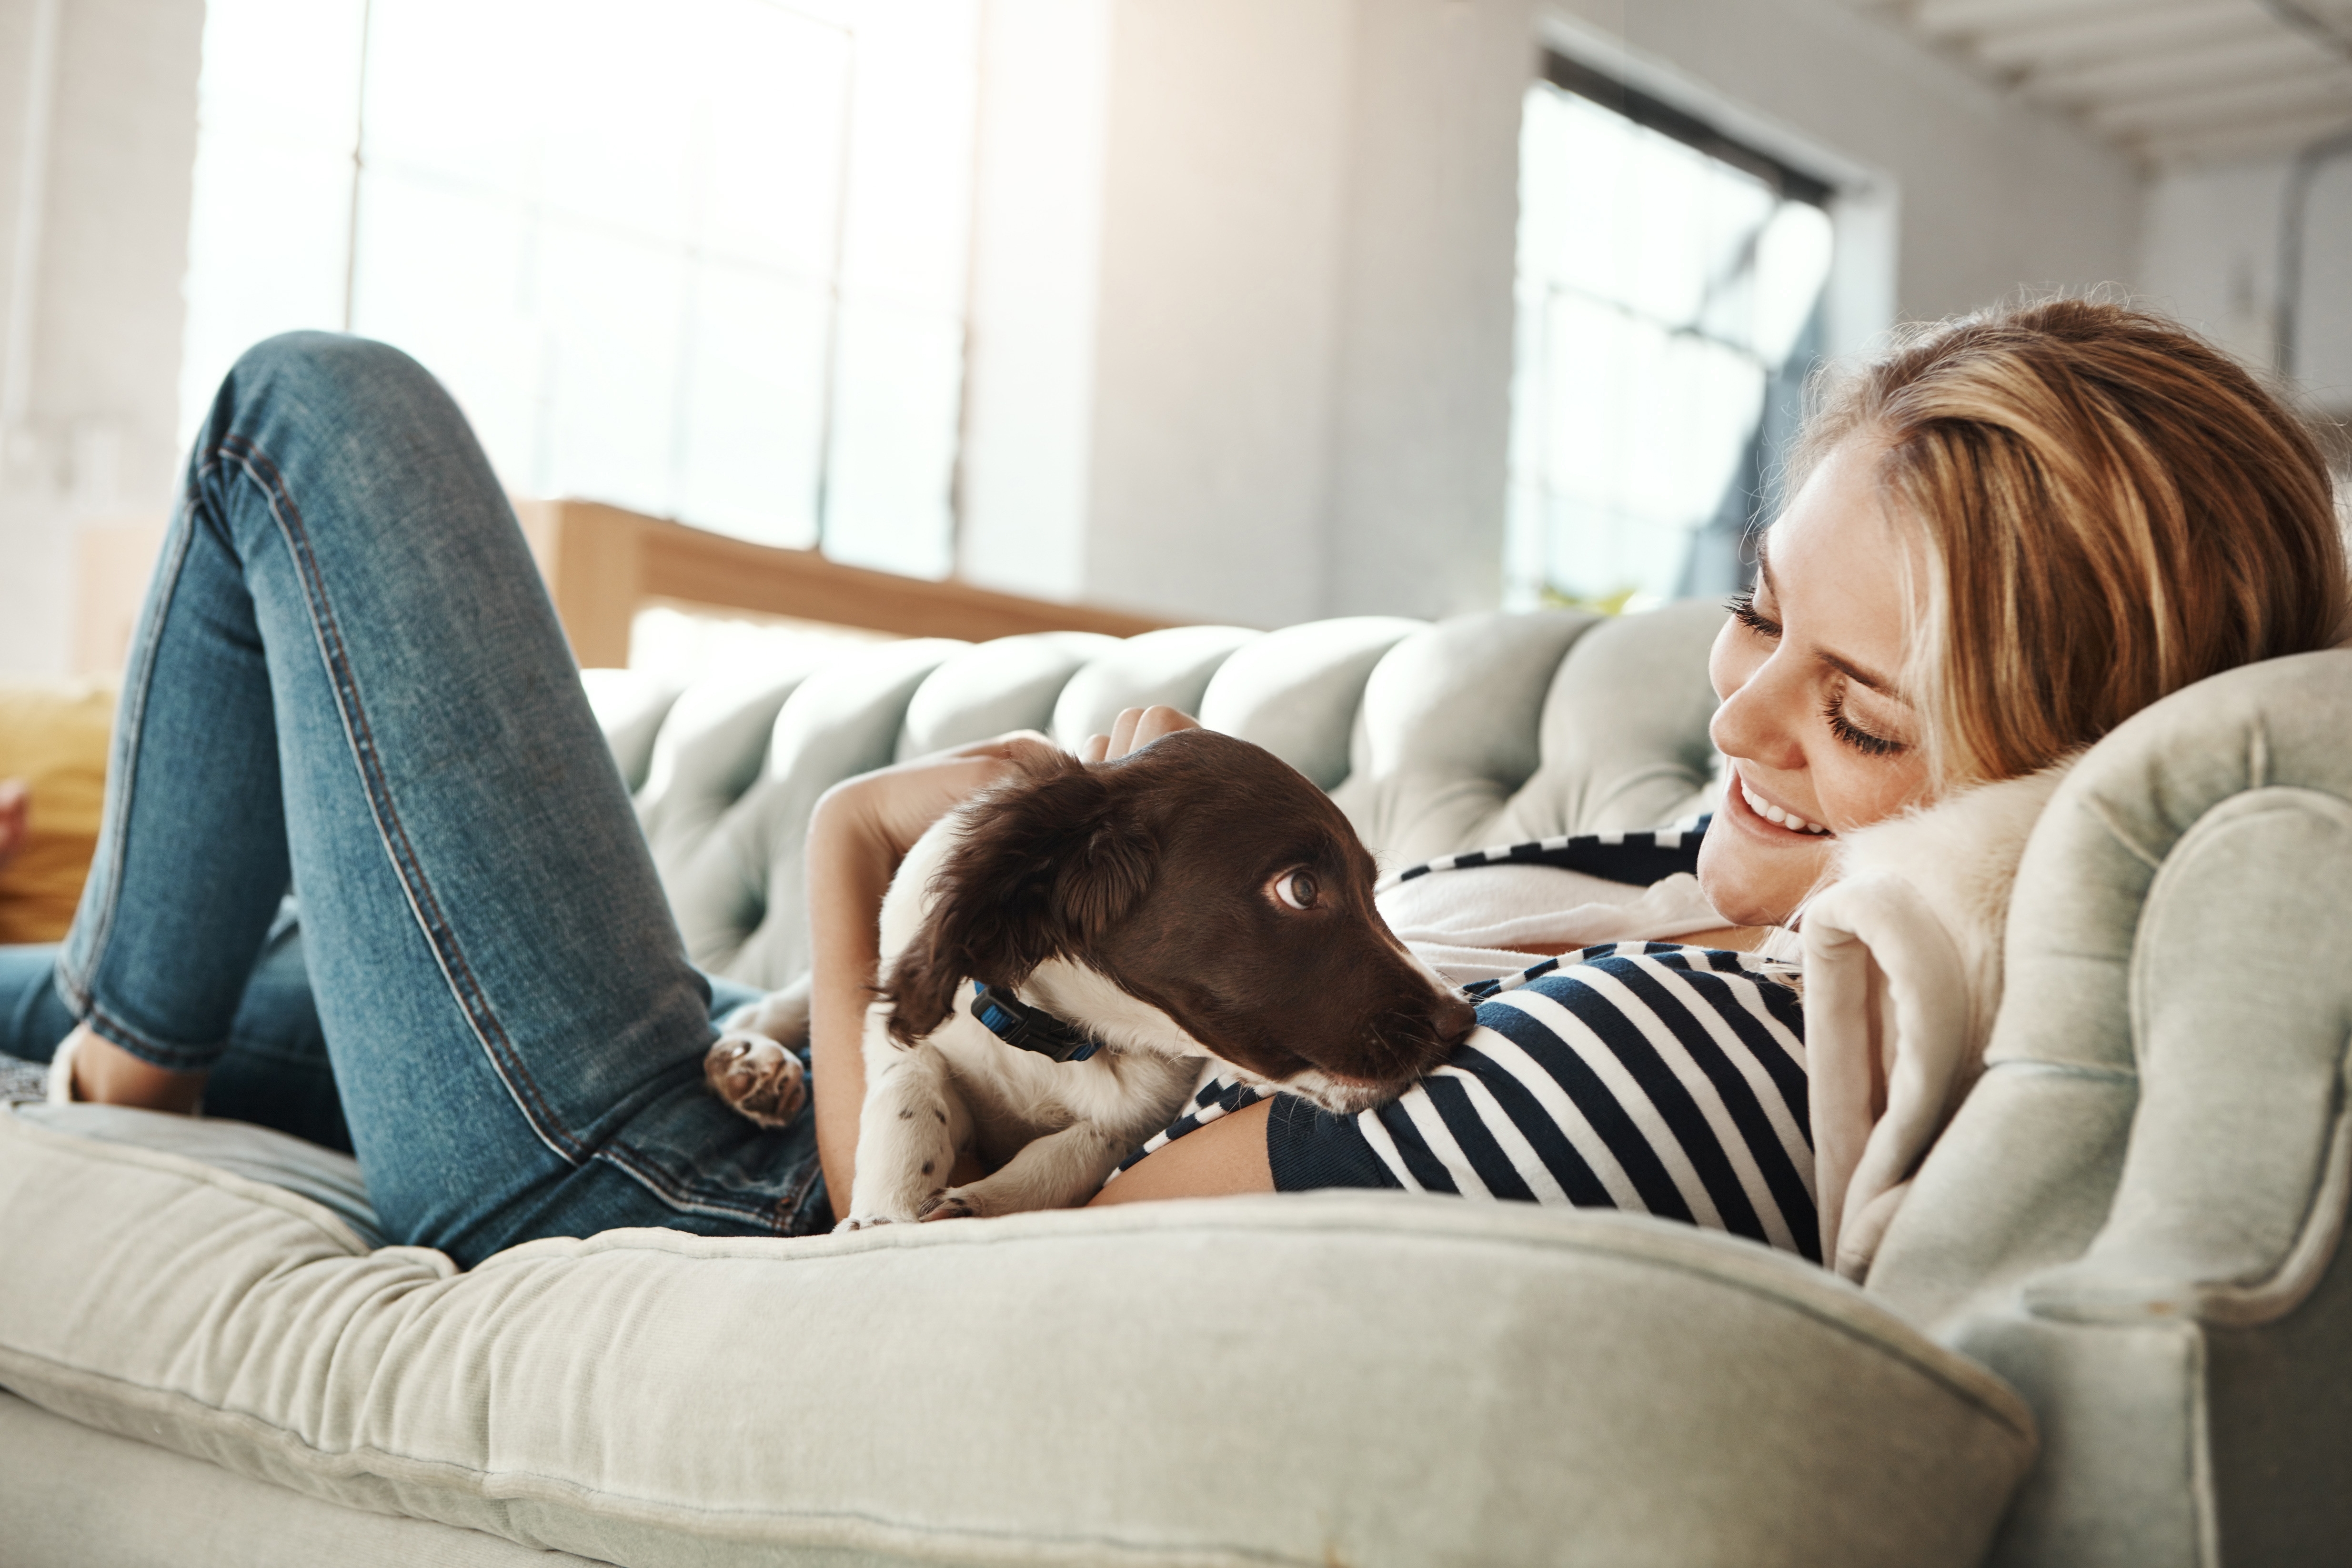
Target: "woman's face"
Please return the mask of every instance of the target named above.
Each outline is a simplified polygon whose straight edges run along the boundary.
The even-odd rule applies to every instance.
[[[1711,723],[1711,738],[1731,765],[1726,797],[1701,847],[1697,873],[1717,911],[1739,924],[1781,924],[1829,870],[1838,834],[1872,825],[1927,795],[1916,717],[1895,683],[1906,652],[1901,545],[1885,516],[1873,479],[1877,450],[1864,442],[1848,441],[1819,466],[1761,543],[1756,593],[1728,619],[1711,650],[1710,679],[1721,703]]]

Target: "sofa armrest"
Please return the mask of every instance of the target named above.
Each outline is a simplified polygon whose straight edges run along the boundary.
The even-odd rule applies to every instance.
[[[2352,1419],[2311,1387],[2338,1388],[2352,1367],[2352,1274],[2339,1248],[2352,1169],[2344,1081],[2352,984],[2342,960],[2352,858],[2352,651],[2330,651],[2252,665],[2204,681],[2137,715],[2094,748],[2055,795],[2028,845],[2015,888],[2005,951],[2007,986],[1982,1079],[1921,1169],[1868,1279],[1873,1290],[1999,1371],[2035,1402],[2052,1440],[1995,1556],[2002,1563],[2203,1563],[2225,1538],[2253,1561],[2292,1561],[2352,1531]]]

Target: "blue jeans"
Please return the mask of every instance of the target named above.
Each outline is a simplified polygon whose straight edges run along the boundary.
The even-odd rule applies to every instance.
[[[213,1063],[204,1093],[206,1115],[269,1127],[348,1154],[352,1144],[310,981],[295,900],[289,898],[277,917],[241,993],[225,1048]],[[57,945],[0,946],[0,1054],[47,1063],[76,1021],[54,984]],[[711,1016],[715,1021],[762,994],[757,988],[706,974],[712,992]]]
[[[143,1059],[173,1069],[221,1064],[289,881],[299,898],[308,984],[349,1134],[388,1238],[445,1249],[463,1264],[532,1237],[649,1225],[720,1235],[796,1234],[830,1226],[810,1119],[763,1131],[728,1110],[703,1085],[700,1060],[713,1038],[709,986],[687,960],[635,818],[511,510],[462,416],[431,376],[399,352],[352,338],[299,332],[261,343],[233,368],[200,435],[125,672],[97,855],[74,925],[54,965],[56,990],[74,1016]]]

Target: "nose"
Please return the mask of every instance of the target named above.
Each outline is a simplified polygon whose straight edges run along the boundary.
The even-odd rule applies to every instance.
[[[1790,710],[1790,694],[1782,690],[1770,659],[1764,666],[1723,698],[1709,723],[1709,738],[1716,750],[1727,757],[1748,759],[1772,770],[1795,771],[1804,761],[1798,726]]]

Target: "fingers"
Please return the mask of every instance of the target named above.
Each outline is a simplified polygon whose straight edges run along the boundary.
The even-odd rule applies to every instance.
[[[1202,727],[1197,720],[1171,706],[1156,705],[1147,708],[1128,708],[1118,714],[1108,737],[1091,737],[1081,753],[1081,760],[1090,763],[1122,757],[1171,733]]]
[[[1107,752],[1107,758],[1118,758],[1125,756],[1133,749],[1135,732],[1146,710],[1139,708],[1128,708],[1119,712],[1113,723]]]
[[[1168,735],[1182,731],[1202,728],[1197,720],[1170,706],[1157,705],[1142,710],[1135,730],[1130,749],[1139,749]]]

